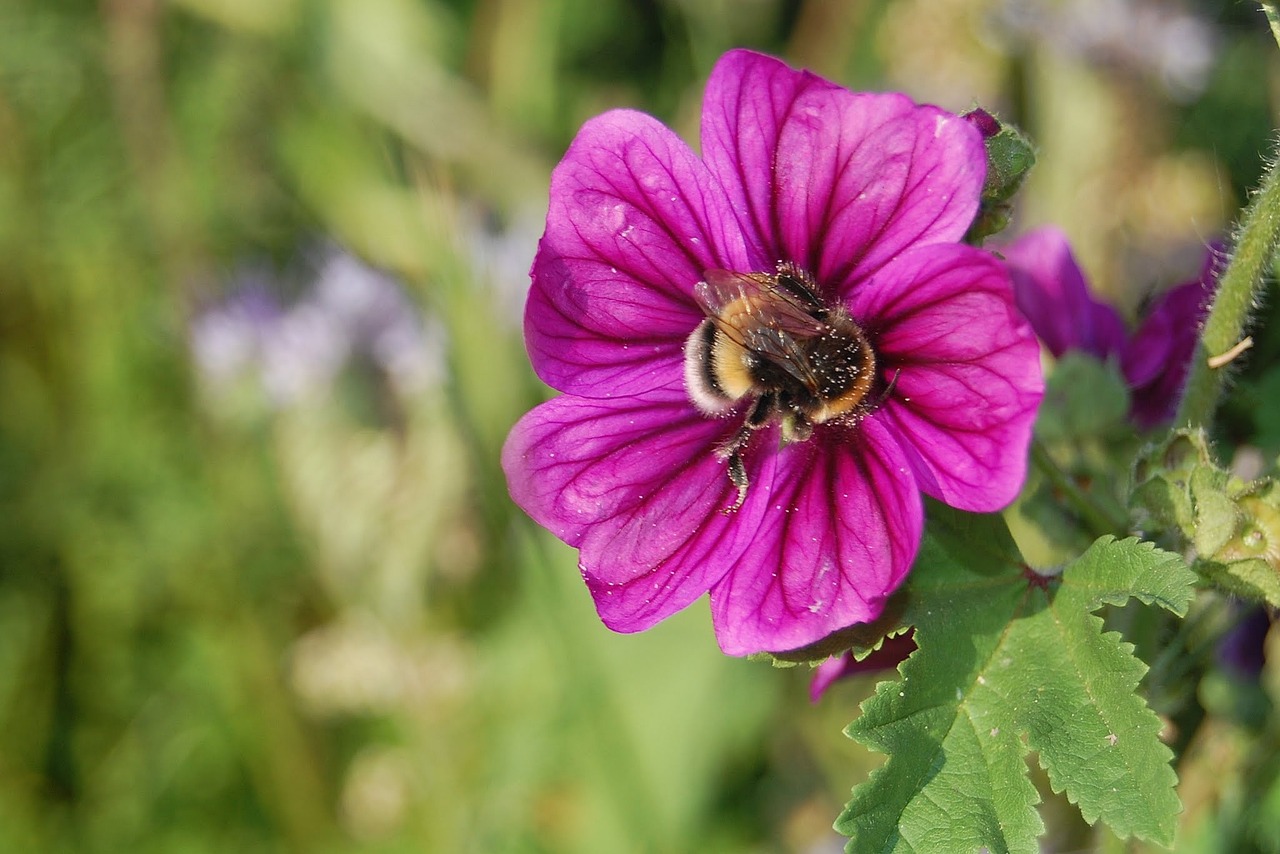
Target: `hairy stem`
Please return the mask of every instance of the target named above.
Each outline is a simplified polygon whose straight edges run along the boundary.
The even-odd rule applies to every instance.
[[[1267,171],[1261,188],[1252,198],[1244,213],[1230,261],[1220,278],[1215,298],[1194,354],[1189,377],[1176,415],[1175,427],[1202,427],[1212,419],[1222,387],[1223,373],[1231,361],[1219,358],[1241,345],[1252,305],[1280,235],[1280,171],[1274,159]],[[1274,8],[1267,4],[1268,15],[1276,22]]]

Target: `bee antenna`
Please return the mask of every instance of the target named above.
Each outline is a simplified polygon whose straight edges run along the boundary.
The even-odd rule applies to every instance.
[[[873,408],[881,405],[890,397],[897,383],[900,373],[900,369],[895,369],[892,377],[887,385],[876,400]]]

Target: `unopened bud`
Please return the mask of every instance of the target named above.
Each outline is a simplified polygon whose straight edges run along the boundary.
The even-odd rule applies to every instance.
[[[975,127],[982,135],[986,151],[987,169],[979,211],[966,236],[966,241],[978,245],[986,238],[1004,229],[1010,218],[1010,201],[1036,160],[1035,150],[1028,138],[1014,125],[1004,122],[984,109],[976,108],[960,117]]]
[[[1262,559],[1274,568],[1280,565],[1280,510],[1268,504],[1260,498],[1253,497],[1242,499],[1236,504],[1242,516],[1235,536],[1213,555],[1213,560],[1225,563],[1252,558]]]

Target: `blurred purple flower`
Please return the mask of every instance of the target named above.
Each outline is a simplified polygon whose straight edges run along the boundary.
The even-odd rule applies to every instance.
[[[1001,250],[1013,280],[1018,305],[1050,352],[1058,358],[1068,351],[1080,351],[1104,360],[1116,358],[1131,394],[1130,420],[1146,430],[1167,423],[1174,416],[1201,326],[1213,297],[1218,250],[1212,248],[1197,279],[1166,291],[1157,298],[1131,335],[1126,335],[1123,320],[1114,308],[1091,297],[1083,272],[1071,252],[1066,236],[1056,227],[1044,227],[1025,234]]]
[[[1211,250],[1197,278],[1166,291],[1157,298],[1121,352],[1121,367],[1132,395],[1131,414],[1137,425],[1147,429],[1166,423],[1173,418],[1187,377],[1202,325],[1209,311],[1216,286],[1217,252]]]
[[[1265,648],[1267,636],[1271,628],[1272,620],[1266,608],[1259,606],[1239,606],[1233,610],[1237,619],[1235,625],[1226,633],[1218,645],[1217,656],[1220,665],[1242,679],[1256,680],[1266,664]]]
[[[1122,348],[1125,338],[1124,324],[1115,309],[1092,298],[1082,272],[1063,233],[1051,226],[1027,233],[1001,251],[1007,262],[1014,285],[1017,304],[1045,345],[1056,358],[1069,350],[1078,350],[1104,360]]]
[[[226,386],[247,374],[256,374],[268,398],[277,406],[287,406],[330,386],[343,368],[354,359],[368,358],[400,393],[411,394],[438,382],[443,374],[443,331],[421,316],[396,281],[336,247],[326,246],[304,261],[307,281],[299,298],[286,302],[282,296],[286,289],[280,277],[256,266],[240,275],[227,298],[197,314],[191,325],[191,345],[196,365],[214,387]]]
[[[192,323],[190,344],[196,365],[207,380],[216,385],[230,385],[251,365],[262,362],[267,345],[284,312],[271,286],[271,279],[264,269],[252,268],[242,273],[235,293],[225,300],[197,314]]]
[[[856,94],[758,53],[732,51],[720,60],[708,81],[703,108],[701,157],[652,117],[621,109],[585,124],[553,175],[546,229],[534,262],[524,333],[537,375],[564,395],[532,410],[513,428],[502,454],[512,498],[533,518],[580,552],[580,567],[604,623],[621,632],[642,631],[709,592],[717,640],[729,655],[796,649],[853,623],[875,619],[914,561],[923,527],[922,492],[966,511],[994,511],[1012,501],[1023,483],[1031,425],[1043,391],[1037,344],[1016,308],[1005,269],[986,252],[958,243],[974,218],[984,178],[985,154],[979,132],[957,116],[895,94]],[[731,369],[752,386],[728,392],[718,384]],[[833,413],[816,406],[836,384],[843,403]],[[727,304],[712,292],[736,281]],[[750,486],[730,481],[735,462]]]

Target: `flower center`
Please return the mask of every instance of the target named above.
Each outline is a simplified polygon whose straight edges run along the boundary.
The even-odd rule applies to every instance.
[[[780,262],[776,273],[739,273],[710,269],[694,293],[707,316],[685,343],[685,384],[694,403],[706,414],[721,414],[745,400],[754,401],[740,430],[718,450],[718,455],[729,462],[730,478],[740,490],[737,508],[745,497],[746,477],[740,453],[754,431],[775,420],[780,422],[783,443],[806,441],[811,436],[814,426],[839,419],[854,419],[867,407],[876,378],[876,355],[866,335],[842,305],[829,306],[820,299],[811,277],[794,265]]]

